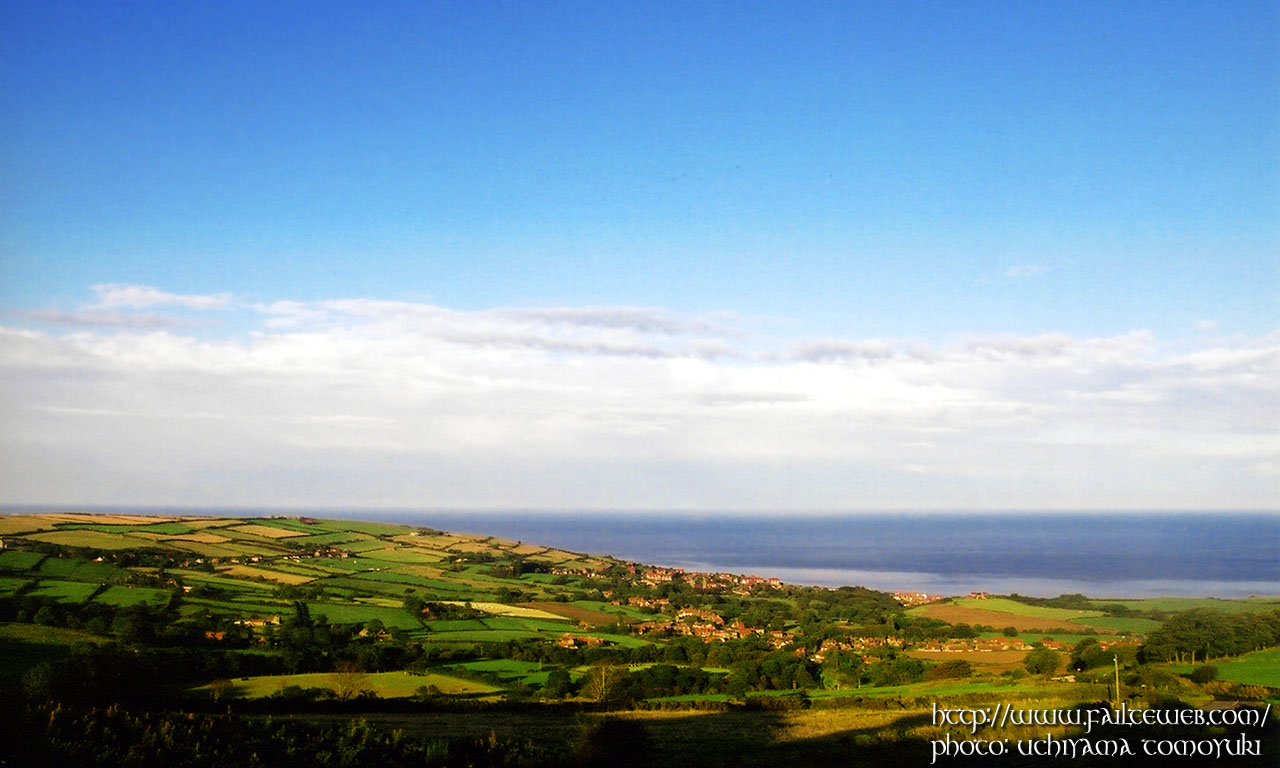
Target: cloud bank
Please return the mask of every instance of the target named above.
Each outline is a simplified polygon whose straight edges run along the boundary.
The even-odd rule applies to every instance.
[[[501,308],[466,312],[423,304],[359,299],[241,303],[229,295],[181,295],[143,286],[98,285],[97,302],[78,313],[31,313],[0,329],[0,485],[5,503],[402,507],[657,508],[753,510],[895,508],[1276,508],[1280,484],[1280,331],[1256,338],[1202,338],[1195,347],[1175,347],[1141,330],[1096,339],[1062,335],[960,337],[940,346],[902,339],[763,339],[741,318],[632,307]],[[235,315],[235,332],[187,326],[135,311],[164,308]]]

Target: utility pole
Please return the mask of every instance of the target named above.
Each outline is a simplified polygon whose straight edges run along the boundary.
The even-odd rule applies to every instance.
[[[1116,705],[1119,706],[1120,700],[1120,683],[1118,663],[1118,655],[1113,653],[1113,661],[1115,669],[1115,697]]]

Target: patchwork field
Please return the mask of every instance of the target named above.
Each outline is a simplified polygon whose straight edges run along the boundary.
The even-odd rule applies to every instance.
[[[728,702],[791,696],[802,687],[815,706],[860,707],[859,700],[903,699],[891,706],[910,709],[919,697],[981,697],[1052,700],[1058,696],[1106,697],[1084,683],[1065,688],[1036,679],[1014,680],[1001,672],[1022,669],[1024,651],[903,651],[913,672],[891,677],[868,671],[882,662],[873,654],[852,683],[811,658],[798,612],[803,592],[789,587],[777,596],[700,595],[687,586],[618,585],[620,569],[599,580],[573,571],[610,567],[611,561],[522,543],[380,523],[343,523],[307,518],[209,519],[52,515],[35,518],[0,518],[6,549],[0,552],[0,592],[29,619],[43,606],[42,622],[102,627],[119,643],[130,642],[124,628],[150,616],[150,637],[159,637],[171,623],[183,624],[182,643],[227,654],[272,654],[290,664],[230,668],[240,673],[325,668],[336,659],[360,658],[374,668],[387,669],[386,657],[405,669],[362,676],[361,681],[381,697],[409,697],[428,685],[447,695],[482,697],[500,693],[523,699],[542,696],[552,670],[570,670],[570,684],[557,672],[555,696],[592,701],[584,683],[596,661],[625,659],[636,686],[648,686],[671,670],[642,671],[656,663],[684,668],[722,665],[714,675],[667,683],[661,694],[647,688],[631,700]],[[1071,645],[1087,638],[1136,642],[1160,625],[1158,619],[1040,606],[997,597],[957,599],[911,608],[908,614],[996,628],[1014,627],[1027,643],[1046,637]],[[752,626],[784,627],[775,646],[756,641],[724,644],[603,630],[654,618],[654,612],[608,601],[636,594],[672,597],[667,617],[680,605],[700,605],[732,619],[766,611]],[[232,695],[251,698],[340,685],[331,673],[235,678]],[[1216,663],[1224,681],[1279,686],[1277,650]],[[1124,606],[1155,616],[1191,607],[1212,607],[1235,613],[1275,609],[1280,601],[1124,600]],[[872,722],[884,715],[848,714],[780,716],[779,739],[827,733],[822,722]],[[629,714],[678,741],[702,733],[697,715]],[[835,601],[850,597],[823,592],[808,595],[807,611],[831,610],[825,629],[856,635],[859,621],[835,612]],[[972,678],[927,681],[932,665],[961,660],[973,666]],[[747,668],[757,689],[730,694],[729,680]],[[864,605],[880,598],[895,617],[898,605],[885,596],[869,596]],[[804,668],[793,677],[777,673],[784,663]],[[295,646],[309,636],[315,644],[305,657]],[[876,683],[923,678],[926,682],[872,686]],[[847,686],[840,690],[823,689],[837,679]],[[760,664],[754,669],[742,666],[742,657]]]

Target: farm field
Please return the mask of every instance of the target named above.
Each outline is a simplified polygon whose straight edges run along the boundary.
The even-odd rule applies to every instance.
[[[95,597],[95,601],[110,605],[127,606],[146,604],[151,605],[162,605],[170,599],[170,592],[160,589],[144,587],[114,585],[109,587]]]
[[[0,553],[0,571],[26,571],[36,568],[47,556],[38,552],[9,550]]]
[[[1249,685],[1256,685],[1280,689],[1280,648],[1274,648],[1246,654],[1235,658],[1213,660],[1208,663],[1218,669],[1218,679]],[[1181,674],[1189,674],[1195,667],[1191,665],[1176,665],[1173,670]]]
[[[376,619],[380,621],[388,628],[415,629],[420,626],[419,622],[401,609],[375,605],[326,602],[308,602],[307,605],[312,615],[325,615],[331,622],[357,624],[366,624]]]
[[[100,644],[107,641],[103,638],[88,632],[56,627],[47,627],[23,623],[7,623],[0,623],[0,642],[7,641],[46,645],[57,645],[64,646],[79,643]]]
[[[1119,605],[1136,610],[1168,612],[1183,611],[1200,608],[1206,608],[1227,613],[1270,611],[1280,609],[1280,599],[1272,597],[1257,597],[1238,600],[1227,600],[1215,598],[1158,597],[1136,600],[1123,600],[1101,599],[1093,601],[1100,605]]]
[[[433,685],[443,694],[487,694],[499,691],[498,687],[481,682],[437,673],[416,674],[407,672],[362,673],[355,679],[357,686],[371,691],[380,698],[402,698],[414,696],[420,687]],[[279,694],[287,686],[334,689],[342,684],[334,673],[305,673],[303,674],[260,676],[233,680],[232,695],[247,698],[260,698]]]
[[[34,595],[51,597],[61,602],[83,602],[100,589],[94,584],[77,582],[47,581],[39,583],[30,593]]]
[[[1019,635],[1018,639],[1028,643],[1048,640],[1069,645],[1074,645],[1088,638],[1103,642],[1118,642],[1122,640],[1122,635],[1114,634],[1098,634],[1075,632],[1030,632]],[[1005,637],[1001,632],[985,632],[978,635],[983,638]]]
[[[1082,610],[1050,607],[1031,605],[1006,598],[991,597],[987,598],[959,598],[952,600],[950,604],[965,608],[985,610],[1030,617],[1067,621],[1083,618],[1103,616],[1103,612],[1096,610]]]
[[[1020,668],[1027,652],[1018,650],[1000,651],[962,651],[958,652],[928,651],[907,651],[906,656],[935,662],[966,661],[982,672],[998,673],[1007,670]]]
[[[147,693],[173,710],[214,708],[322,720],[320,713],[361,706],[316,689],[342,690],[349,700],[353,681],[396,703],[369,706],[413,711],[409,732],[448,737],[511,733],[524,740],[576,739],[600,709],[643,726],[654,746],[654,761],[681,764],[716,743],[737,751],[735,765],[773,765],[783,746],[830,758],[852,743],[874,744],[931,732],[921,719],[926,702],[1026,702],[1028,706],[1064,706],[1107,698],[1105,685],[1051,679],[1078,642],[1123,640],[1122,672],[1131,679],[1149,679],[1135,650],[1151,635],[1151,647],[1189,651],[1175,628],[1193,626],[1173,609],[1229,606],[1216,621],[1264,636],[1271,631],[1275,601],[1126,601],[1135,615],[1114,616],[1076,597],[1055,601],[1085,610],[1032,605],[1005,597],[958,598],[905,610],[891,595],[869,590],[832,590],[748,581],[744,590],[672,573],[647,576],[658,569],[476,535],[452,535],[425,528],[302,518],[197,519],[63,515],[9,523],[0,562],[0,644],[12,664],[0,677],[18,682],[34,665],[67,666],[77,674],[66,682],[77,698],[84,679],[76,659],[101,658],[123,670],[156,669],[163,686]],[[1279,687],[1280,649],[1215,662],[1223,681]],[[1013,626],[1019,642],[1049,641],[1061,656],[1057,670],[1028,670],[1023,650],[975,650],[1001,644],[971,642],[975,624],[988,639]],[[1215,690],[1179,678],[1174,693],[1196,703],[1209,702]],[[366,713],[381,724],[397,723],[396,716]],[[99,645],[92,653],[72,647],[86,641]],[[111,684],[106,700],[129,687]]]
[[[1152,619],[1132,617],[1099,616],[1076,619],[1075,623],[1101,631],[1116,632],[1126,634],[1144,634],[1160,626],[1160,622]]]
[[[948,603],[933,603],[911,610],[915,614],[944,621],[952,624],[963,623],[974,625],[982,624],[997,627],[1012,626],[1020,632],[1035,630],[1062,631],[1080,631],[1083,625],[1066,619],[1015,613],[947,602]]]

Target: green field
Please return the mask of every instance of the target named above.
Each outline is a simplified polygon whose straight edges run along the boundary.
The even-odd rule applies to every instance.
[[[542,664],[531,662],[507,659],[493,659],[448,666],[445,670],[462,670],[473,673],[492,675],[505,684],[521,683],[530,686],[541,686],[545,684],[549,673]]]
[[[270,592],[276,588],[273,584],[241,579],[198,571],[175,569],[168,572],[173,576],[181,578],[186,585],[193,586],[204,584],[223,588],[233,591],[244,591],[250,593],[261,593],[265,591]]]
[[[342,548],[348,551],[357,553],[385,549],[391,547],[386,541],[378,539],[361,540],[351,541],[343,544]]]
[[[1102,616],[1077,619],[1073,622],[1086,626],[1105,631],[1132,634],[1144,634],[1158,628],[1162,622],[1143,618],[1121,617]]]
[[[228,542],[224,544],[215,544],[192,541],[170,540],[163,542],[169,547],[193,553],[202,557],[219,558],[239,557],[245,555],[264,554],[265,550],[235,542]]]
[[[9,577],[0,577],[0,596],[7,596],[12,595],[33,581],[33,579]]]
[[[141,537],[131,537],[121,534],[87,530],[53,530],[29,535],[28,539],[70,547],[104,550],[116,550],[146,548],[155,546],[155,542]]]
[[[277,615],[282,616],[292,615],[293,607],[291,603],[285,602],[268,602],[260,599],[240,600],[222,600],[206,598],[198,598],[186,597],[183,605],[199,606],[209,609],[218,614],[240,617],[253,618],[266,618]]]
[[[28,594],[35,596],[50,597],[62,602],[82,602],[99,589],[99,585],[90,583],[58,581],[43,581]]]
[[[983,670],[979,650],[953,656],[979,666],[975,676],[890,686],[824,690],[811,687],[833,678],[810,659],[822,637],[841,642],[902,619],[898,605],[885,595],[841,595],[789,586],[767,595],[730,596],[685,585],[674,591],[641,583],[630,568],[615,567],[601,579],[563,578],[545,572],[518,579],[497,576],[522,557],[604,568],[620,563],[551,550],[536,556],[534,548],[477,536],[415,535],[410,527],[375,523],[307,523],[295,518],[249,518],[221,521],[147,522],[134,516],[55,518],[39,534],[3,537],[7,550],[0,550],[0,595],[31,594],[6,601],[7,616],[32,619],[44,601],[43,621],[78,626],[117,626],[108,607],[167,606],[171,611],[118,611],[140,630],[120,624],[107,653],[165,653],[171,626],[211,651],[206,658],[218,664],[183,682],[183,688],[215,677],[294,669],[326,669],[342,659],[359,658],[379,669],[403,669],[356,677],[380,697],[411,697],[428,685],[447,695],[522,702],[492,720],[526,715],[525,705],[547,718],[578,707],[524,700],[561,668],[580,681],[597,661],[622,664],[636,673],[660,659],[681,659],[687,664],[720,664],[717,681],[745,687],[787,688],[794,679],[821,714],[743,715],[742,724],[804,720],[809,733],[833,734],[833,722],[847,723],[845,738],[881,738],[866,722],[893,722],[937,699],[965,703],[1016,700],[1033,707],[1106,699],[1105,686],[1000,676]],[[1004,598],[960,599],[938,604],[951,612],[945,621],[995,628],[1017,626],[1023,642],[1047,637],[1068,644],[1149,632],[1160,623],[1149,618],[1117,617],[1102,611],[1035,606]],[[803,652],[797,656],[756,639],[723,645],[636,635],[614,625],[654,619],[655,612],[605,601],[631,595],[670,596],[673,610],[685,604],[743,618],[755,628],[802,629]],[[15,679],[14,666],[69,656],[78,635],[29,624],[8,634],[0,624],[0,650],[8,654],[0,678]],[[351,675],[317,673],[232,679],[232,696],[258,698],[305,689],[350,690]],[[1280,649],[1215,662],[1223,681],[1280,687]],[[1199,607],[1233,611],[1274,610],[1277,600],[1232,601],[1170,598],[1118,602],[1153,614]],[[862,680],[904,680],[923,674],[916,660],[947,661],[944,655],[917,654],[909,645],[900,652],[914,665],[904,668],[872,651]],[[281,627],[256,630],[252,648],[272,659],[269,664],[236,660],[245,639],[238,630],[219,639],[205,634],[234,620],[279,618]],[[631,713],[665,733],[691,739],[698,717],[659,711]],[[41,554],[38,541],[135,548],[135,552]],[[457,607],[431,606],[436,615],[474,616],[423,621],[401,606],[407,595]],[[648,693],[678,693],[697,689],[666,678],[665,671],[642,679]],[[186,530],[208,531],[234,539],[225,543],[161,540]],[[411,718],[417,728],[449,709],[469,708],[429,702]],[[565,633],[603,639],[603,647],[556,648]],[[291,631],[299,600],[308,609],[317,632]],[[658,702],[727,701],[727,693],[661,697]],[[749,691],[750,699],[796,696],[798,689]],[[1017,666],[1024,654],[1011,650],[986,668]],[[1140,673],[1132,644],[1125,647],[1124,675]],[[1216,691],[1185,682],[1184,691],[1204,698]],[[374,621],[393,633],[359,632]],[[295,714],[312,705],[271,704]],[[558,602],[590,594],[606,599]],[[412,710],[416,705],[399,704],[380,708]],[[324,622],[345,625],[323,632]],[[810,738],[788,732],[786,740]]]
[[[319,525],[327,525],[336,530],[355,531],[374,536],[393,536],[411,533],[416,530],[408,526],[386,523],[342,520],[342,521],[321,520]]]
[[[458,589],[458,585],[408,574],[391,571],[367,571],[358,573],[355,578],[403,585],[418,586],[434,585],[438,588]]]
[[[109,642],[106,638],[72,629],[20,623],[0,623],[0,640],[45,645],[71,646],[78,643],[101,644]]]
[[[1243,684],[1264,686],[1272,688],[1280,688],[1280,648],[1273,648],[1243,655],[1232,659],[1212,660],[1209,664],[1219,670],[1219,679]],[[1187,674],[1200,665],[1179,665],[1172,668],[1176,673]]]
[[[25,571],[32,569],[40,563],[46,556],[42,553],[9,550],[0,552],[0,570]]]
[[[554,621],[495,616],[490,618],[486,618],[482,621],[488,629],[499,630],[512,630],[564,632],[574,627],[566,621]]]
[[[1200,608],[1209,608],[1228,613],[1259,611],[1280,610],[1280,601],[1275,598],[1252,598],[1241,600],[1230,600],[1211,598],[1160,597],[1135,600],[1094,600],[1099,605],[1121,605],[1128,608],[1144,611],[1177,612]]]
[[[486,624],[479,619],[448,619],[446,620],[431,620],[425,622],[425,626],[433,632],[450,632],[487,629]]]
[[[353,531],[323,533],[291,538],[287,539],[290,545],[317,546],[335,544],[341,544],[358,541],[366,541],[372,539],[366,534]]]
[[[636,607],[615,605],[601,601],[577,600],[567,604],[594,611],[640,621],[647,621],[653,619],[653,615],[645,613]]]
[[[460,643],[493,643],[524,639],[547,638],[548,634],[525,630],[499,630],[479,629],[433,633],[430,638],[433,642]]]
[[[498,687],[482,682],[460,678],[438,673],[415,674],[403,671],[370,673],[363,676],[361,685],[382,698],[397,698],[413,696],[420,687],[435,685],[442,694],[485,694],[500,691]],[[302,674],[252,677],[233,681],[233,695],[248,698],[259,698],[277,694],[287,686],[334,689],[338,684],[337,679],[333,673],[308,673]]]
[[[1081,610],[1049,607],[1030,605],[1013,600],[993,597],[984,599],[968,598],[961,598],[950,601],[956,605],[969,608],[1007,613],[1035,618],[1053,619],[1063,621],[1074,621],[1078,618],[1103,616],[1103,612],[1095,610]]]
[[[85,530],[121,533],[153,533],[167,535],[179,535],[191,533],[193,529],[180,523],[170,522],[160,522],[150,524],[138,525],[78,524],[67,524],[59,526],[59,530]]]
[[[150,605],[164,605],[170,598],[170,593],[166,590],[144,587],[110,586],[101,594],[96,597],[95,601],[115,606]]]
[[[381,620],[386,628],[417,629],[421,625],[403,609],[372,605],[312,602],[308,602],[307,605],[312,617],[322,614],[331,622],[342,624],[365,624],[375,619]]]
[[[1116,642],[1121,640],[1121,636],[1117,634],[1108,634],[1104,633],[1094,634],[1063,632],[1025,632],[1019,634],[1016,638],[1028,643],[1047,639],[1073,646],[1087,638],[1101,641]],[[992,631],[979,633],[979,637],[988,638],[1004,636],[1001,632]]]
[[[371,563],[373,567],[382,567],[387,563],[394,564],[406,563],[415,564],[432,564],[440,562],[444,556],[440,553],[419,548],[380,549],[375,552],[359,555],[359,560]]]
[[[125,579],[131,574],[127,571],[107,563],[90,562],[51,557],[43,561],[38,570],[41,577],[46,577],[78,581],[91,581],[100,582],[115,579]]]

